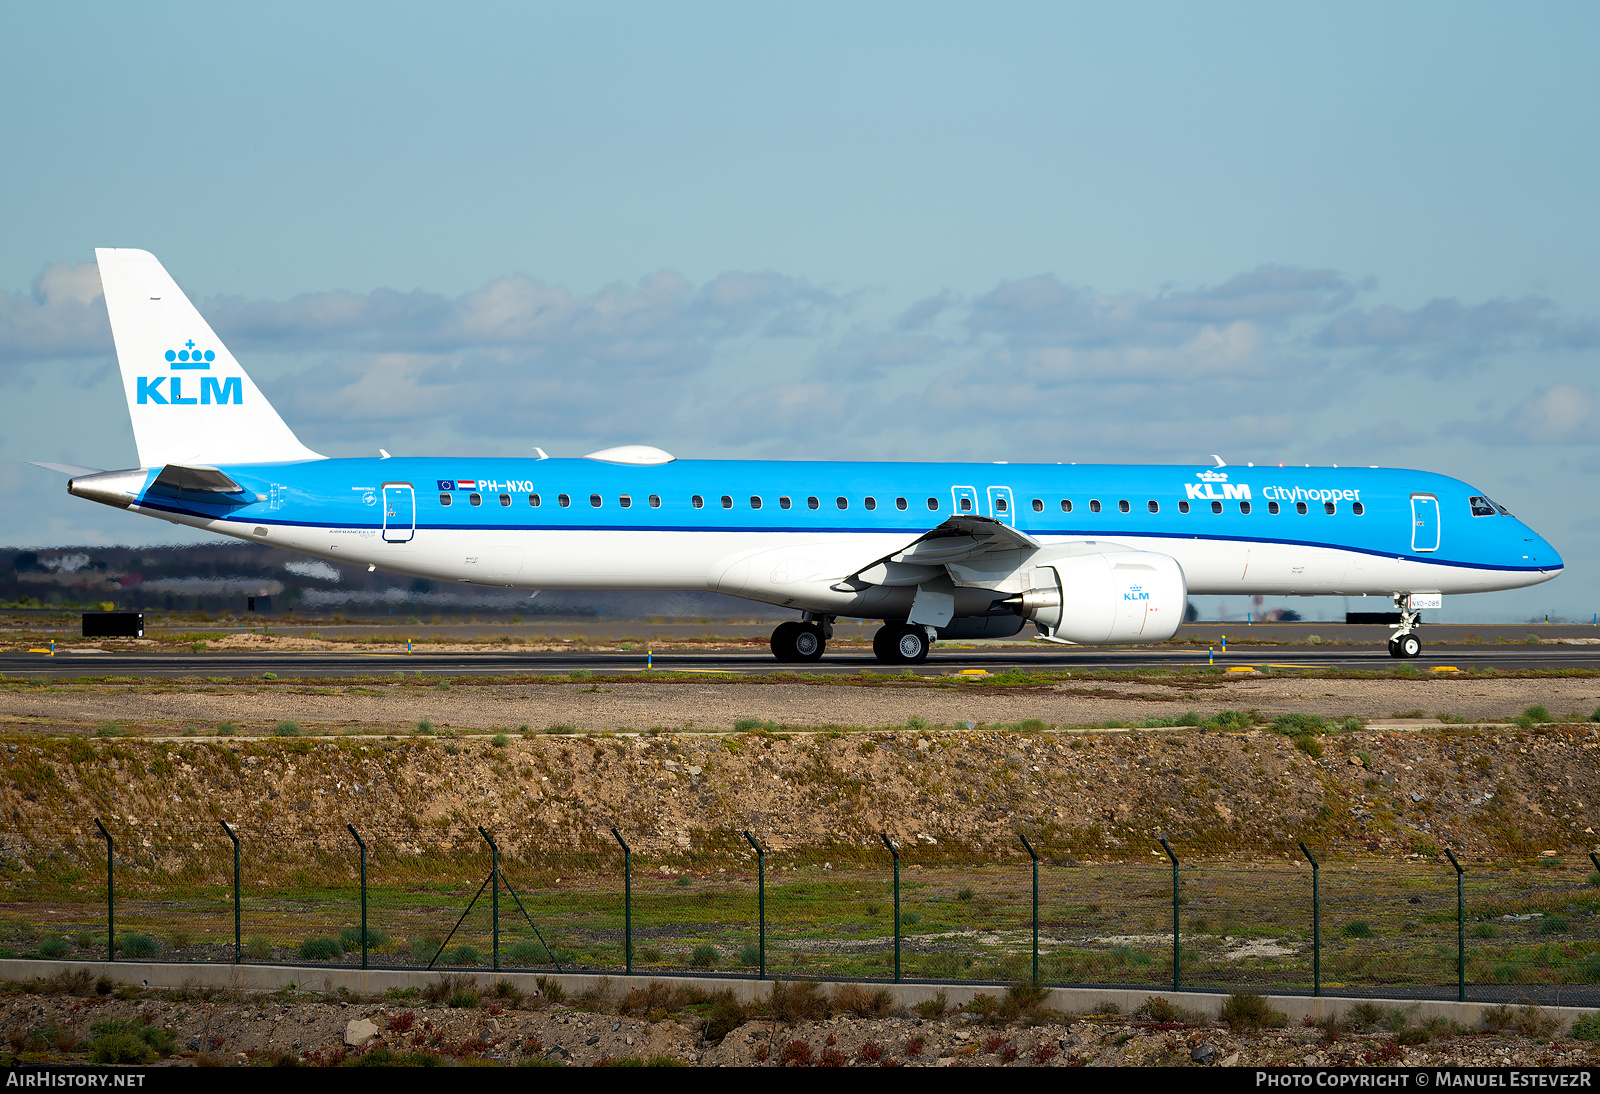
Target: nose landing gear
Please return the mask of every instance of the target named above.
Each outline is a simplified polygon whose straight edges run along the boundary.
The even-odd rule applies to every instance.
[[[1409,608],[1409,594],[1395,594],[1394,599],[1401,616],[1400,623],[1388,643],[1388,651],[1391,657],[1406,659],[1412,659],[1421,656],[1422,644],[1415,631],[1419,625],[1420,611]]]

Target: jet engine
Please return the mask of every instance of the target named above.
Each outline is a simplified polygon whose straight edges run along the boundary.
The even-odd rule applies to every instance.
[[[1187,584],[1181,568],[1173,557],[1151,552],[1116,551],[1061,558],[1032,567],[1028,590],[1005,601],[1015,612],[1034,622],[1045,636],[1082,644],[1153,643],[1170,639],[1183,621],[1187,602]]]

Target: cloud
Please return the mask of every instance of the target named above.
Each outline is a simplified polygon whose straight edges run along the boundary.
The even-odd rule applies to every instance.
[[[1600,333],[1593,322],[1563,317],[1554,302],[1541,297],[1529,296],[1514,300],[1496,299],[1472,305],[1441,297],[1410,311],[1386,304],[1368,309],[1348,308],[1330,318],[1313,339],[1315,345],[1333,351],[1356,351],[1367,363],[1387,368],[1414,368],[1438,376],[1481,368],[1490,357],[1531,349],[1543,352],[1588,349],[1600,343]]]
[[[15,366],[26,362],[108,354],[111,348],[111,337],[96,263],[88,262],[74,266],[61,262],[46,267],[34,282],[31,292],[14,294],[0,293],[0,382],[22,378],[22,371]]]
[[[1449,423],[1441,430],[1448,434],[1471,437],[1486,445],[1497,446],[1507,445],[1552,446],[1600,444],[1600,402],[1586,389],[1575,384],[1564,383],[1551,386],[1530,396],[1507,411],[1500,419]]]

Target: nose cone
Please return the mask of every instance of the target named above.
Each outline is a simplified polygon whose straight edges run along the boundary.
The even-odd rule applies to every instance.
[[[1564,568],[1564,562],[1558,552],[1546,540],[1531,529],[1522,525],[1518,545],[1520,558],[1517,563],[1522,566],[1535,567],[1542,576],[1540,580],[1548,580],[1560,574]]]
[[[70,494],[100,503],[122,508],[127,508],[136,502],[144,488],[149,473],[144,469],[133,469],[78,476],[68,480],[67,488]]]

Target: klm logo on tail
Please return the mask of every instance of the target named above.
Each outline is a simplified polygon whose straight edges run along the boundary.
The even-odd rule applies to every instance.
[[[152,377],[136,376],[136,396],[138,404],[185,405],[244,404],[242,379],[236,376],[220,379],[209,376],[201,377],[198,395],[184,396],[182,388],[183,377],[169,374]],[[167,350],[164,355],[169,368],[174,372],[210,369],[216,355],[212,350],[199,351],[191,338],[181,350]],[[167,389],[162,391],[164,381]]]

